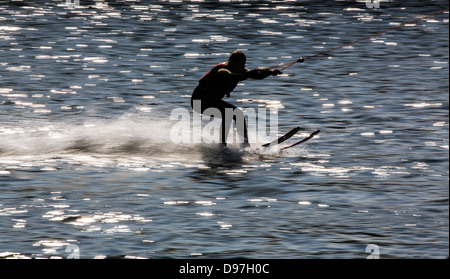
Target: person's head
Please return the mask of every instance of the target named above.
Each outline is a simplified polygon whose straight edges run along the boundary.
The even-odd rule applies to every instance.
[[[246,56],[243,52],[239,51],[233,51],[230,56],[227,63],[230,68],[231,71],[234,72],[241,73],[245,68],[246,60]]]

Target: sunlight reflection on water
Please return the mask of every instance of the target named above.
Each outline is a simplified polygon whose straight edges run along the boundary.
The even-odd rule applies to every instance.
[[[67,258],[66,246],[78,245],[81,258],[178,258],[229,257],[360,258],[368,242],[381,245],[384,258],[419,257],[448,257],[448,154],[448,12],[346,47],[289,68],[282,75],[261,81],[246,80],[238,86],[229,101],[247,110],[261,108],[276,110],[280,134],[298,125],[303,129],[288,142],[299,140],[318,128],[322,132],[308,143],[282,152],[252,148],[248,154],[234,153],[227,157],[212,145],[175,145],[168,140],[172,123],[168,118],[172,109],[180,107],[189,109],[189,97],[199,78],[213,66],[227,59],[230,52],[236,49],[246,51],[249,68],[277,65],[326,50],[437,11],[447,2],[382,2],[381,9],[369,9],[361,2],[351,4],[332,1],[326,5],[318,2],[278,1],[250,2],[160,1],[148,4],[140,1],[91,2],[69,10],[63,2],[14,2],[0,6],[0,79],[0,220],[0,258]]]

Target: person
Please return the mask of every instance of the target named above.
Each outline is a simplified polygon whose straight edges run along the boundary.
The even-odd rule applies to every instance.
[[[199,79],[199,83],[192,94],[191,101],[191,106],[196,113],[204,114],[206,109],[213,108],[218,109],[222,118],[221,127],[220,142],[222,146],[226,146],[226,141],[230,126],[234,120],[238,129],[238,133],[243,134],[244,140],[243,147],[249,147],[247,125],[242,110],[230,103],[222,100],[225,96],[230,97],[230,93],[235,89],[239,82],[249,78],[254,79],[263,79],[271,75],[274,76],[282,74],[281,70],[272,70],[265,68],[260,68],[253,70],[249,70],[245,67],[246,61],[246,55],[240,51],[233,51],[230,56],[227,62],[219,64],[215,66]],[[226,112],[232,112],[232,117],[226,117]],[[243,120],[243,124],[238,122]]]

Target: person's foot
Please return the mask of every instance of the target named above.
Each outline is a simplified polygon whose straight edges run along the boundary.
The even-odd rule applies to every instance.
[[[250,147],[250,144],[247,142],[241,144],[241,149],[244,149]]]

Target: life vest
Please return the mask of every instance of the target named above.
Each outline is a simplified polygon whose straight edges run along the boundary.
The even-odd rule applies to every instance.
[[[239,82],[239,79],[234,78],[230,77],[229,79],[225,79],[221,77],[220,78],[218,73],[220,69],[227,69],[227,65],[224,63],[220,63],[222,64],[218,64],[211,69],[199,79],[199,84],[198,88],[202,91],[201,98],[222,99],[226,95],[233,91]]]
[[[206,82],[212,78],[210,77],[214,75],[222,68],[226,68],[226,63],[221,63],[219,64],[218,64],[212,68],[205,74],[199,79],[199,83]]]

